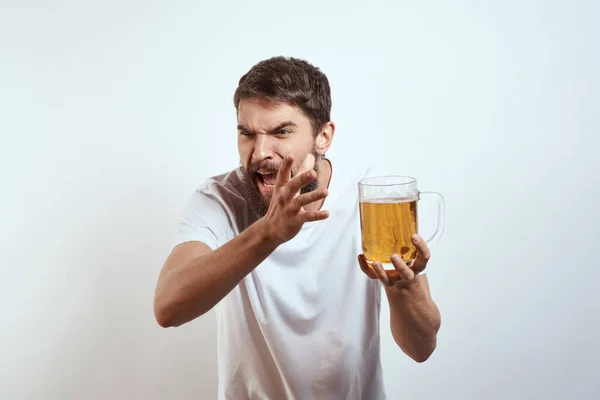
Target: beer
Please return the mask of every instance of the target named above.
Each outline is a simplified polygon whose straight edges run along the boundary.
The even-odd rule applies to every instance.
[[[416,257],[418,251],[411,240],[412,235],[418,232],[417,203],[417,198],[413,197],[377,198],[363,198],[360,202],[360,217],[363,252],[370,266],[374,260],[380,261],[386,270],[395,270],[390,260],[391,254],[398,254],[409,267]]]
[[[390,259],[393,254],[398,254],[410,268],[417,256],[417,250],[412,242],[411,237],[418,232],[418,223],[417,202],[425,198],[436,199],[438,207],[438,224],[432,236],[424,239],[429,247],[440,238],[444,227],[445,201],[441,194],[434,192],[422,192],[417,187],[417,180],[411,176],[393,175],[383,175],[364,178],[358,182],[361,232],[363,253],[371,269],[373,261],[380,261],[388,276],[394,280],[398,275]]]

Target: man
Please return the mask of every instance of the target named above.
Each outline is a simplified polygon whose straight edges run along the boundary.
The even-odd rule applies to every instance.
[[[430,295],[425,269],[430,253],[423,239],[414,237],[419,256],[410,268],[395,255],[391,258],[397,273],[388,275],[378,261],[369,268],[361,251],[357,181],[377,172],[372,167],[325,156],[334,136],[335,126],[330,119],[331,100],[328,80],[321,71],[303,60],[276,57],[257,63],[240,81],[234,97],[238,123],[238,148],[241,164],[237,169],[209,179],[195,191],[183,214],[175,244],[160,273],[154,301],[155,318],[162,327],[180,326],[202,315],[216,306],[218,326],[218,373],[219,399],[385,399],[380,362],[379,333],[380,287],[384,287],[390,307],[392,335],[402,351],[418,362],[426,361],[435,348],[440,315]]]

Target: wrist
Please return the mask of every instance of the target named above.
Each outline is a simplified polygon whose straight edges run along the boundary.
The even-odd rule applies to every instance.
[[[415,296],[421,294],[423,291],[420,275],[415,275],[414,278],[408,281],[402,280],[399,281],[390,287],[386,287],[386,289],[394,294],[402,296]]]
[[[283,243],[277,236],[266,219],[263,217],[256,222],[257,233],[260,243],[273,250]]]

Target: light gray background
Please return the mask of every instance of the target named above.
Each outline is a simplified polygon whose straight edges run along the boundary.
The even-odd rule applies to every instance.
[[[4,1],[0,3],[0,170],[1,184],[0,399],[210,399],[216,396],[215,320],[213,312],[182,328],[163,330],[153,321],[152,298],[158,272],[168,252],[178,215],[193,190],[206,177],[237,166],[235,119],[232,96],[240,76],[261,59],[280,54],[305,58],[323,69],[331,81],[337,130],[331,154],[352,154],[384,162],[393,171],[418,177],[421,189],[440,191],[447,201],[446,231],[434,248],[428,276],[443,319],[438,349],[426,364],[414,364],[393,344],[384,307],[382,318],[382,348],[385,383],[391,399],[599,399],[599,366],[598,223],[598,135],[600,128],[598,1],[438,1],[374,3],[325,2],[75,1]],[[431,230],[436,206],[423,202],[421,209],[424,234]]]

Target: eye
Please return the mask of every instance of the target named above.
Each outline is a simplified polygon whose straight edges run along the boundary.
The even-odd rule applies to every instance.
[[[250,137],[253,136],[253,133],[244,131],[239,131],[239,134],[242,136]]]
[[[275,133],[278,135],[284,136],[287,135],[291,133],[290,131],[285,129],[282,129],[278,131]]]

